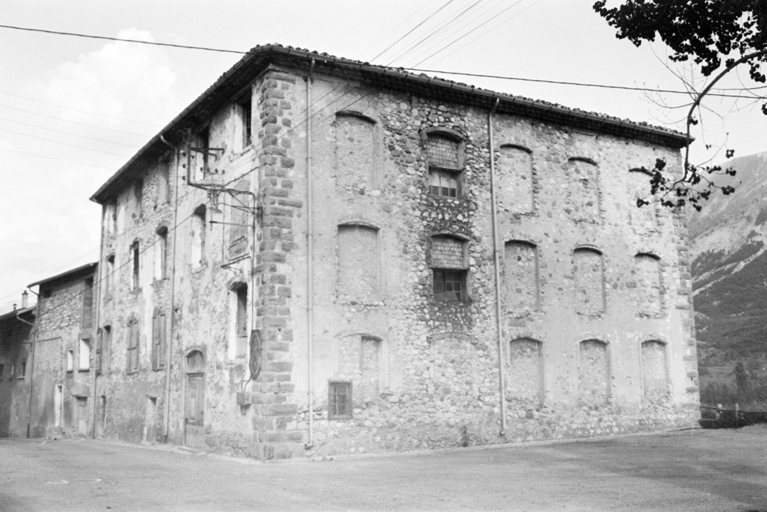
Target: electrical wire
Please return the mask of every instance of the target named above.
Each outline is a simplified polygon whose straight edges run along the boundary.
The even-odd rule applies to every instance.
[[[0,117],[0,120],[44,130],[65,134],[73,136],[106,143],[125,146],[130,148],[137,149],[141,146],[137,144],[129,144],[102,139],[78,134],[66,131],[23,122],[11,119]]]
[[[423,5],[404,20],[384,35],[374,42],[367,47],[358,54],[358,58],[362,59],[362,55],[374,46],[394,32],[421,11],[436,1],[437,0],[430,0],[429,2]]]
[[[107,115],[85,110],[75,108],[53,103],[26,97],[16,94],[3,91],[0,91],[0,94],[11,96],[33,102],[56,107],[64,109],[87,114],[100,117],[118,120],[138,124],[159,128],[160,125],[114,116]]]
[[[4,28],[14,30],[49,34],[92,39],[114,41],[134,43],[147,45],[167,47],[224,53],[245,55],[248,52],[242,51],[232,50],[208,47],[196,46],[168,43],[146,41],[134,39],[113,37],[94,35],[72,32],[57,31],[51,30],[0,24],[0,28]]]
[[[130,155],[126,155],[109,152],[87,147],[75,145],[46,138],[24,133],[6,129],[0,127],[0,131],[28,137],[53,143],[67,146],[90,151],[126,158],[130,158]]]
[[[32,153],[21,151],[14,149],[0,146],[0,151],[6,151],[49,160],[57,161],[96,168],[106,170],[114,170],[114,168],[112,167],[103,166],[91,164],[53,157]]]
[[[74,124],[94,128],[101,130],[106,130],[118,133],[144,138],[150,138],[152,135],[134,133],[95,125],[66,119],[63,118],[40,113],[7,105],[0,104],[0,107],[35,115],[56,120],[62,122]]]

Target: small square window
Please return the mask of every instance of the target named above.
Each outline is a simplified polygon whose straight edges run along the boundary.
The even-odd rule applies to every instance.
[[[22,380],[25,378],[26,372],[26,361],[22,361],[20,364],[20,372],[18,376],[18,380]]]
[[[463,301],[466,297],[466,270],[455,270],[433,269],[434,291],[434,297],[439,300],[448,301]]]
[[[328,409],[328,419],[342,419],[352,418],[352,382],[346,381],[329,381]]]

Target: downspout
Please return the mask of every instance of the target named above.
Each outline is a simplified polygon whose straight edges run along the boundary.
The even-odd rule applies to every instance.
[[[167,444],[169,435],[169,425],[172,365],[172,353],[173,341],[175,333],[175,274],[176,264],[175,266],[177,240],[176,233],[178,229],[177,223],[178,213],[178,193],[180,188],[178,171],[179,155],[178,149],[167,141],[162,134],[159,139],[165,144],[172,149],[174,156],[174,174],[175,178],[174,195],[173,231],[172,244],[172,253],[170,261],[171,267],[170,284],[170,331],[167,343],[166,354],[166,370],[165,393],[163,428],[163,441]]]
[[[308,404],[308,441],[305,448],[310,449],[314,446],[313,374],[313,331],[314,325],[313,316],[313,194],[312,149],[311,139],[312,131],[312,76],[316,60],[313,57],[306,80],[306,121],[307,125],[306,146],[307,188],[307,350],[308,384],[307,388]]]
[[[491,213],[493,236],[494,269],[495,285],[496,325],[498,348],[498,362],[499,380],[501,424],[500,436],[505,436],[507,427],[504,370],[504,348],[502,326],[502,312],[500,270],[500,251],[498,235],[497,210],[497,198],[496,177],[494,159],[494,138],[492,118],[499,104],[500,98],[496,98],[494,105],[488,112],[488,127],[490,167],[491,175]]]
[[[105,225],[103,216],[106,211],[102,212],[102,221],[100,235],[100,245],[99,258],[96,273],[96,289],[94,301],[96,311],[95,318],[95,327],[96,337],[95,341],[99,350],[99,365],[93,364],[93,381],[92,396],[93,418],[92,424],[93,432],[92,437],[95,441],[97,437],[98,406],[97,391],[97,381],[103,355],[103,333],[101,333],[100,321],[101,303],[100,305],[101,293],[101,283],[103,275],[103,267],[104,231]],[[98,352],[94,350],[92,351],[94,363],[96,362],[95,354]]]
[[[30,356],[31,357],[30,364],[30,381],[28,411],[28,418],[26,432],[26,437],[28,440],[31,436],[31,423],[32,415],[33,395],[34,373],[35,347],[36,347],[37,331],[35,324],[20,318],[18,310],[16,313],[16,319],[26,324],[31,326],[33,335],[32,338],[32,348]],[[39,299],[38,302],[38,307],[37,311],[39,312]]]

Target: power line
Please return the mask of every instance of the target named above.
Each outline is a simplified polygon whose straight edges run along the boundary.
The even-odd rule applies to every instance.
[[[8,151],[29,156],[55,161],[59,161],[73,164],[77,165],[81,165],[105,170],[113,170],[113,168],[111,167],[96,165],[69,160],[26,152],[0,146],[0,150]]]
[[[590,83],[562,81],[539,79],[534,79],[518,77],[460,72],[455,72],[412,67],[410,68],[401,68],[402,70],[426,73],[434,73],[461,76],[467,76],[481,78],[488,78],[513,81],[517,81],[537,83],[543,83],[555,85],[562,85],[599,88],[648,92],[655,92],[673,94],[679,94],[690,95],[687,91],[641,87],[624,86]],[[745,98],[741,95],[734,95],[709,93],[707,96],[725,97],[734,98]],[[757,87],[753,89],[760,89],[764,87]]]
[[[152,135],[134,133],[110,128],[102,127],[95,125],[65,119],[58,117],[40,113],[7,105],[0,104],[0,107],[35,115],[52,119],[62,122],[70,123],[97,129],[102,130],[106,130],[128,135],[145,138],[149,138]]]
[[[371,59],[371,62],[375,60],[385,53],[395,45],[401,41],[436,15],[456,0],[450,0],[434,12],[428,16],[422,21],[390,45],[377,55]]]
[[[179,48],[223,53],[238,54],[243,55],[248,53],[243,51],[232,50],[208,47],[196,46],[168,43],[145,41],[134,39],[112,37],[60,31],[41,29],[0,24],[0,28],[49,34],[103,40],[126,42],[156,46]]]
[[[387,37],[399,28],[417,14],[424,9],[436,0],[431,0],[431,1],[423,5],[404,20],[388,32],[373,43],[363,50],[358,54],[360,57],[365,54],[365,52]]]
[[[129,155],[126,155],[109,152],[87,147],[71,144],[50,139],[29,134],[18,132],[11,130],[0,128],[0,131],[11,133],[17,135],[24,136],[53,143],[67,146],[101,153],[125,158],[129,158]]]
[[[117,142],[78,134],[62,130],[58,130],[53,128],[50,128],[11,119],[0,117],[0,120],[14,123],[39,129],[56,132],[87,139],[111,144],[120,145],[132,148],[137,149],[137,145],[133,144],[126,144],[121,142]]]
[[[156,124],[133,120],[115,116],[112,116],[66,106],[26,97],[16,94],[3,91],[0,91],[0,94],[11,96],[38,103],[73,111],[87,114],[95,116],[118,120],[137,124],[141,124],[157,128],[160,126]]]

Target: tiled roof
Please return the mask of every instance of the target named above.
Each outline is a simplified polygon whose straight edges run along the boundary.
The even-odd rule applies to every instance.
[[[100,204],[112,200],[121,189],[129,184],[142,169],[142,165],[150,163],[169,149],[162,139],[178,145],[182,140],[180,134],[183,129],[194,129],[207,122],[208,117],[228,103],[249,83],[271,63],[307,72],[314,63],[316,73],[352,75],[361,80],[382,87],[489,109],[497,103],[497,112],[531,118],[550,123],[651,142],[659,145],[676,148],[684,147],[688,141],[686,134],[642,122],[638,123],[602,114],[569,108],[558,104],[497,92],[442,78],[409,72],[403,69],[369,64],[365,62],[341,58],[328,54],[276,44],[255,47],[251,50],[144,146],[90,198]]]
[[[39,285],[45,284],[68,277],[72,278],[81,274],[86,274],[95,272],[98,262],[92,262],[61,273],[32,283],[28,285],[28,288]]]

